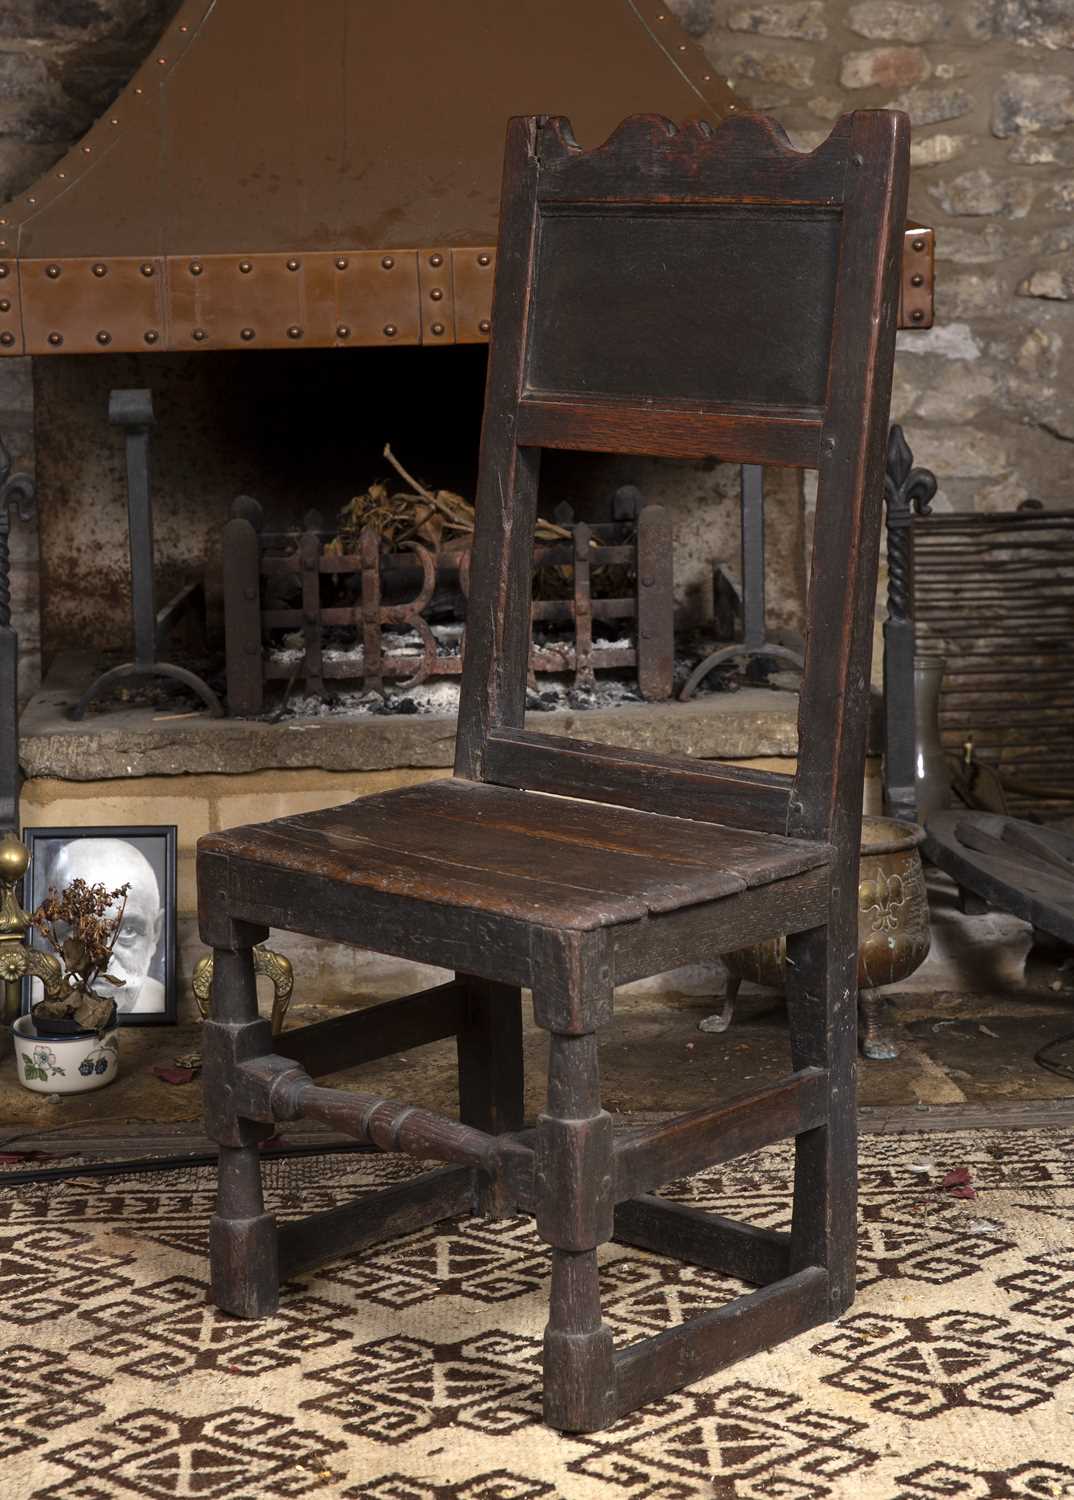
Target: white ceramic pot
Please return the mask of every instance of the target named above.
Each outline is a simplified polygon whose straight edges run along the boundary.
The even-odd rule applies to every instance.
[[[23,1015],[16,1020],[12,1028],[18,1080],[29,1090],[49,1094],[73,1094],[100,1088],[113,1081],[118,1071],[119,1041],[115,1022],[100,1034],[90,1033],[71,1036],[38,1036],[30,1015]]]

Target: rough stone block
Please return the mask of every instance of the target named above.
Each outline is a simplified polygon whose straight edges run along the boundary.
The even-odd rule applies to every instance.
[[[828,29],[824,19],[825,5],[819,0],[785,0],[785,3],[769,3],[749,5],[735,9],[727,17],[727,26],[731,31],[748,32],[776,38],[822,41],[828,37]]]
[[[1021,296],[1063,301],[1074,301],[1074,270],[1063,266],[1038,268],[1022,281],[1017,288],[1017,293]]]
[[[1022,46],[1037,46],[1049,50],[1074,48],[1074,9],[1068,0],[980,0],[971,9],[970,24],[977,40],[1013,41]]]
[[[932,135],[911,139],[911,165],[918,168],[934,166],[956,159],[964,154],[973,140],[970,135],[938,133]]]
[[[930,430],[928,440],[915,449],[920,461],[935,471],[942,480],[948,477],[982,477],[993,478],[1007,466],[1008,453],[1005,444],[992,433],[980,428],[960,426],[952,429]]]
[[[1069,134],[1064,136],[1052,136],[1032,135],[1015,137],[1008,151],[1007,158],[1011,163],[1023,165],[1074,165],[1074,139]]]
[[[812,87],[815,60],[809,55],[781,49],[765,51],[746,51],[737,53],[731,57],[727,66],[731,77],[737,79],[750,80],[779,85],[797,90]],[[751,102],[756,102],[751,95]]]
[[[1011,72],[1003,75],[993,97],[991,129],[994,135],[1001,138],[1044,131],[1059,131],[1074,123],[1074,79],[1057,74],[1019,73]]]
[[[1013,219],[1024,218],[1032,206],[1036,193],[1034,184],[1020,177],[997,177],[987,168],[981,167],[961,174],[957,177],[930,187],[929,194],[947,213],[959,216],[985,216],[996,215]]]
[[[842,86],[849,89],[876,88],[905,88],[924,81],[931,75],[931,66],[924,52],[916,47],[883,47],[850,52],[844,56],[840,76]]]
[[[670,8],[675,14],[688,34],[697,37],[702,36],[713,24],[713,0],[670,0]]]
[[[944,88],[932,86],[912,88],[897,98],[892,107],[903,110],[908,114],[913,125],[920,127],[962,117],[974,107],[974,97],[966,91],[958,88]]]
[[[937,260],[966,264],[987,263],[1002,259],[1015,252],[1011,231],[998,223],[982,221],[969,228],[945,225],[937,247]],[[1024,254],[1026,246],[1017,246]]]
[[[951,360],[977,360],[981,354],[981,347],[968,323],[959,322],[938,326],[921,332],[915,331],[900,333],[897,339],[897,348],[902,353],[922,356],[932,354]]]
[[[910,0],[861,0],[849,8],[846,22],[852,30],[871,40],[900,42],[914,44],[926,41],[933,35],[943,19],[943,8],[938,0],[925,0],[921,3],[914,3]]]
[[[1002,292],[996,274],[976,271],[966,271],[958,273],[947,273],[936,280],[936,321],[942,323],[988,315],[1001,305]]]

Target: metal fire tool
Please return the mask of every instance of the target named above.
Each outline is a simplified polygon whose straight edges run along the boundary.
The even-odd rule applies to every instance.
[[[719,665],[729,660],[763,656],[780,657],[801,668],[803,664],[802,655],[787,648],[769,643],[766,638],[763,468],[759,465],[744,464],[741,468],[741,537],[743,637],[741,641],[713,651],[697,665],[679,694],[680,701],[687,701],[708,674]]]
[[[165,677],[179,681],[197,694],[215,718],[224,715],[218,699],[203,678],[185,668],[158,660],[156,654],[163,625],[171,624],[172,612],[168,607],[158,617],[154,600],[154,557],[152,507],[149,474],[149,433],[155,422],[150,390],[113,390],[109,405],[109,420],[126,431],[129,538],[135,659],[104,672],[87,688],[70,712],[70,718],[81,721],[91,700],[105,689],[128,678]]]

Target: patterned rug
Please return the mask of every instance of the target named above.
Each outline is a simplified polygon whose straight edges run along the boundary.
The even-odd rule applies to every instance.
[[[288,1286],[278,1318],[254,1325],[217,1313],[207,1302],[205,1238],[213,1191],[210,1171],[0,1190],[0,1492],[6,1500],[247,1500],[307,1496],[360,1500],[1002,1500],[1074,1497],[1074,1153],[1069,1133],[1038,1132],[864,1138],[859,1299],[846,1317],[648,1408],[601,1434],[562,1438],[539,1425],[538,1362],[547,1286],[547,1260],[529,1220],[452,1222],[312,1273]],[[605,1315],[621,1344],[650,1334],[742,1290],[720,1276],[612,1245],[603,1251]],[[283,1218],[326,1207],[407,1175],[412,1165],[395,1158],[333,1157],[265,1161],[270,1206]],[[668,1195],[772,1228],[786,1225],[790,1152],[778,1147],[675,1186]],[[969,1167],[978,1198],[953,1198],[940,1184],[952,1168]]]

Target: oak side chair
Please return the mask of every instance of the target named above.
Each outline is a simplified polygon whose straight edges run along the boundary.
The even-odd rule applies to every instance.
[[[857,872],[872,623],[909,136],[905,115],[876,110],[845,115],[814,153],[797,153],[772,121],[743,113],[718,126],[632,117],[600,149],[581,151],[562,118],[517,118],[509,125],[455,777],[201,839],[198,864],[201,933],[215,951],[215,991],[204,1043],[205,1113],[220,1150],[218,1206],[210,1228],[213,1295],[219,1307],[248,1318],[273,1314],[281,1281],[322,1261],[455,1215],[532,1213],[551,1252],[550,1316],[544,1340],[544,1420],[563,1431],[600,1429],[636,1407],[839,1314],[853,1299],[856,1226],[855,1011]],[[524,729],[532,545],[541,449],[547,447],[819,468],[797,772],[791,777],[611,748]],[[775,1085],[662,1123],[616,1133],[599,1095],[597,1033],[612,1022],[614,986],[788,932],[791,1075]],[[276,1037],[258,1016],[252,949],[274,926],[454,969],[450,984]],[[257,1141],[297,1117],[316,1119],[382,1148],[445,1164],[374,1197],[280,1226],[263,1208]],[[596,1248],[611,1239],[722,1271],[760,1288],[619,1351],[602,1322]],[[662,1184],[793,1135],[796,1141],[792,1228],[786,1234],[749,1226],[655,1197]],[[316,1085],[317,1076],[452,1035],[458,1038],[460,1121],[387,1099]],[[521,987],[532,989],[535,1021],[551,1035],[546,1107],[533,1132],[522,1129]]]

